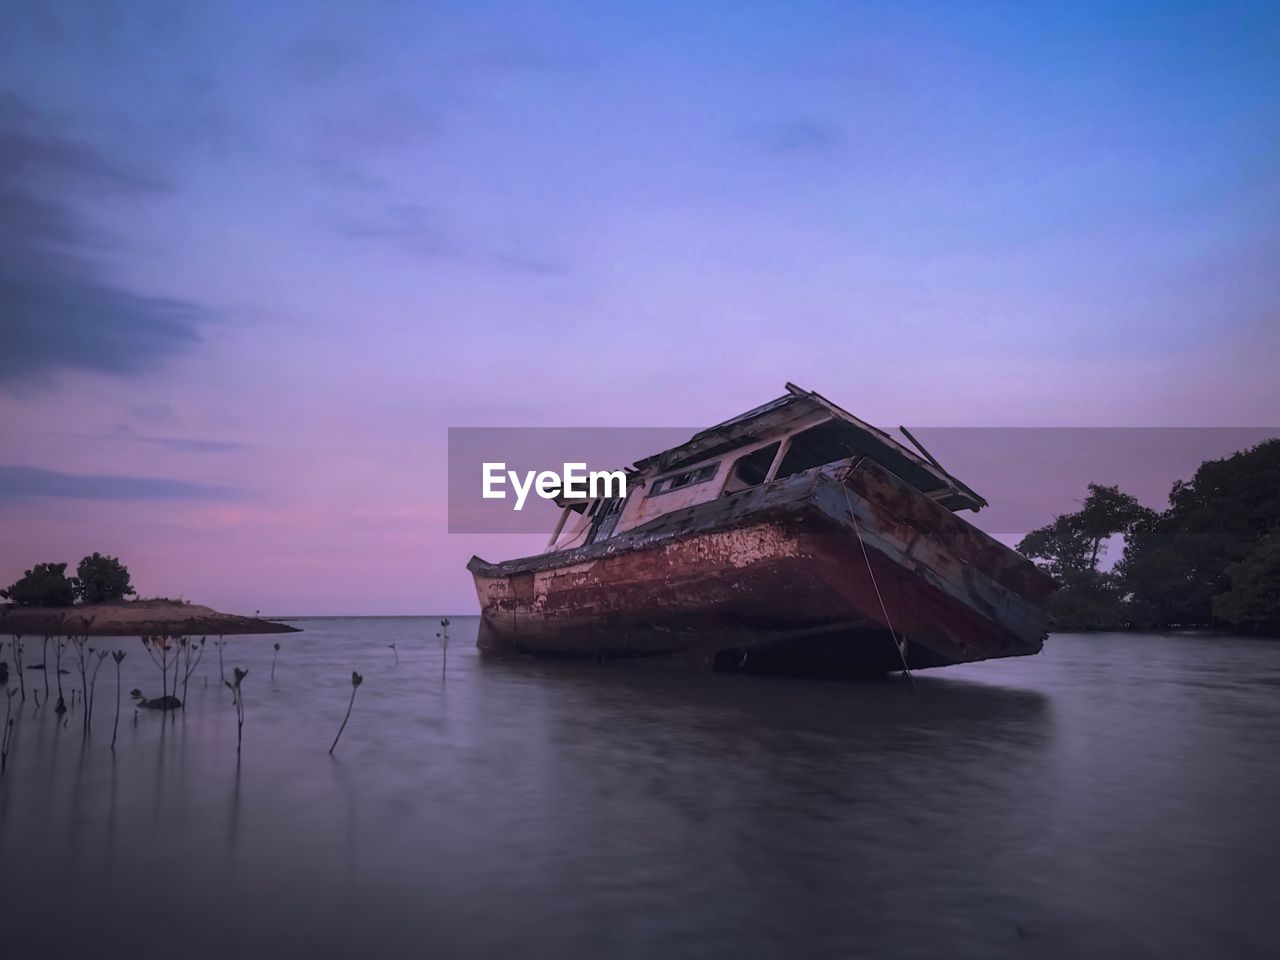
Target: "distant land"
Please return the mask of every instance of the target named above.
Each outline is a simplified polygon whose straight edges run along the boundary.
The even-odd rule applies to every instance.
[[[298,632],[298,628],[260,618],[218,612],[207,606],[166,599],[128,600],[63,607],[49,607],[6,605],[0,606],[0,633],[19,635],[168,636],[265,634]]]

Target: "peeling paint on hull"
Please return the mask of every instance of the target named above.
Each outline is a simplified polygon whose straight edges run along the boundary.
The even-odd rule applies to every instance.
[[[907,662],[913,668],[1039,652],[1049,622],[1043,604],[1056,585],[1024,558],[952,514],[871,460],[842,461],[666,515],[656,521],[591,546],[493,565],[474,557],[470,564],[483,616],[479,645],[486,651],[569,656],[682,656],[694,665],[767,672],[875,674],[902,667],[895,636],[906,640]]]

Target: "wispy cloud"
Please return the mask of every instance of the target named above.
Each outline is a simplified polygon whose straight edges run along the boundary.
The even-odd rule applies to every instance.
[[[337,226],[338,232],[349,239],[360,241],[383,241],[391,243],[408,253],[430,257],[459,258],[463,256],[463,248],[450,234],[438,213],[421,204],[393,204],[365,217],[344,221]]]
[[[153,401],[131,405],[128,409],[129,414],[145,422],[156,424],[174,421],[174,415],[172,405],[166,402],[158,401]]]
[[[117,439],[131,441],[172,451],[178,451],[208,453],[230,452],[245,449],[247,445],[236,441],[223,441],[188,438],[141,436],[122,436]]]
[[[146,194],[160,188],[153,180],[112,163],[93,148],[50,132],[40,116],[11,96],[0,94],[0,306],[4,310],[5,342],[0,354],[0,387],[43,378],[56,369],[76,368],[120,375],[140,373],[197,344],[204,312],[192,304],[128,289],[108,279],[92,257],[102,241],[77,210],[76,198],[86,195]]]
[[[242,492],[232,487],[196,483],[168,478],[113,475],[74,474],[22,466],[0,465],[0,503],[13,502],[37,498],[50,498],[107,501],[130,501],[192,499],[225,501],[239,499]]]
[[[807,118],[796,118],[790,120],[751,125],[740,131],[740,137],[758,147],[780,154],[810,154],[834,152],[844,147],[847,141],[844,131],[839,126]]]
[[[375,95],[369,95],[356,104],[328,109],[321,113],[316,124],[316,137],[321,144],[357,144],[361,152],[383,150],[402,150],[417,147],[438,134],[438,119],[434,111],[424,101],[424,96],[412,93],[390,91]]]
[[[439,211],[424,205],[411,203],[388,205],[364,217],[345,220],[337,225],[339,234],[353,241],[370,241],[388,243],[413,256],[467,261],[483,266],[521,273],[556,274],[564,272],[564,267],[553,259],[488,244],[466,236],[465,232],[449,224]]]
[[[231,452],[246,449],[248,445],[237,441],[215,440],[197,438],[157,436],[136,434],[124,424],[114,433],[84,433],[66,432],[55,434],[58,436],[82,440],[101,441],[113,443],[133,443],[176,452],[214,453]]]

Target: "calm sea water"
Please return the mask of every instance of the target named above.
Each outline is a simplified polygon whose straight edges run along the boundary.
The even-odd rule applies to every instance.
[[[22,707],[0,796],[0,954],[8,960],[70,956],[513,956],[554,957],[859,956],[1000,958],[1277,956],[1280,934],[1280,643],[1199,636],[1055,635],[1041,656],[920,673],[915,690],[903,681],[849,684],[700,674],[639,664],[481,660],[473,646],[476,620],[455,617],[445,678],[435,619],[298,620],[270,679],[273,637],[229,639],[225,663],[248,666],[243,758],[237,764],[235,716],[212,648],[191,683],[185,713],[134,715],[126,691],[158,693],[159,675],[136,639],[98,643],[127,650],[119,745],[109,752],[115,685],[111,660],[100,675],[93,735],[84,743],[77,710],[62,727],[48,708]],[[347,706],[353,668],[366,677],[335,757],[326,753]]]

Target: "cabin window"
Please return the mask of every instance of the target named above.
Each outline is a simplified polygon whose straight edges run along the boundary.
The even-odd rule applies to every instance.
[[[625,504],[624,498],[610,498],[596,501],[591,523],[585,542],[588,544],[609,538],[612,534]]]
[[[651,497],[711,480],[716,475],[720,462],[716,462],[677,473],[660,478],[654,482],[648,491],[647,496]]]
[[[822,465],[838,461],[861,452],[851,444],[847,425],[835,420],[825,422],[794,435],[776,474],[776,480]]]
[[[775,442],[738,458],[724,487],[724,494],[731,494],[763,483],[780,446],[780,442]]]

